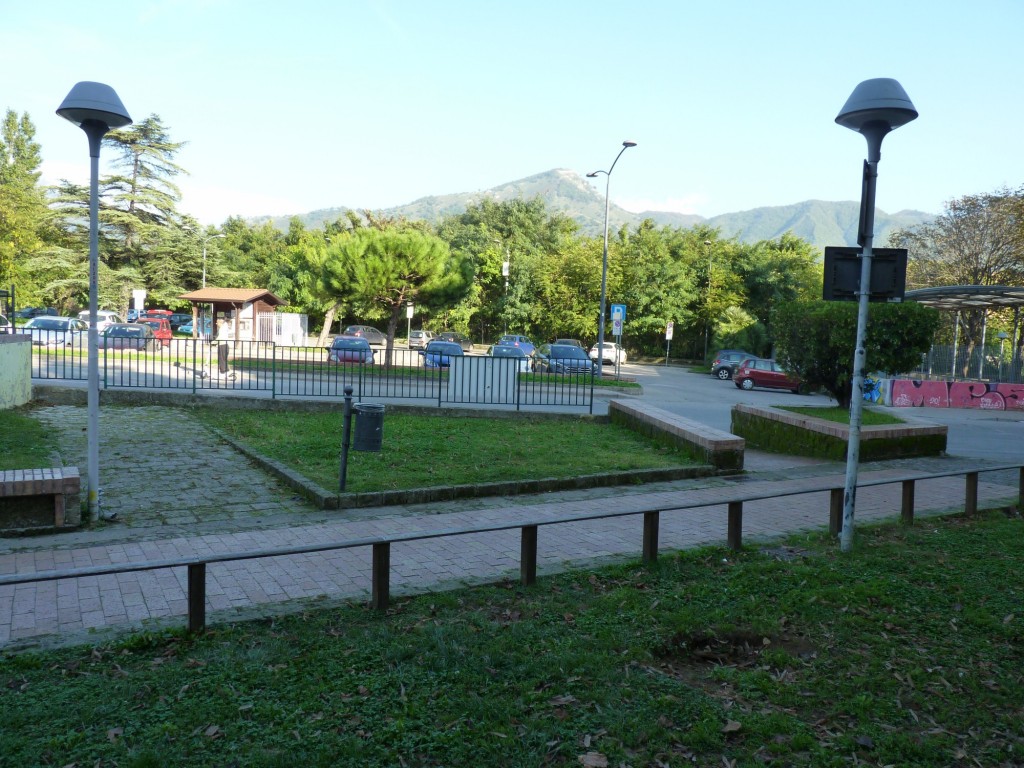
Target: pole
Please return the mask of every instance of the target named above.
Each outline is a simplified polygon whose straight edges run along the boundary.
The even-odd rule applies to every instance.
[[[87,336],[88,369],[87,374],[87,449],[88,509],[92,520],[113,519],[113,514],[108,518],[102,515],[100,502],[99,463],[99,407],[98,320],[98,180],[101,141],[108,129],[108,125],[90,120],[83,123],[82,127],[88,137],[90,152],[90,225],[89,248],[89,326]]]
[[[346,386],[344,389],[344,402],[343,433],[339,479],[339,493],[344,493],[346,488],[347,463],[350,444],[352,409],[352,402],[353,386]]]
[[[707,298],[706,304],[708,313],[708,317],[706,318],[705,331],[704,360],[707,361],[709,341],[711,300],[712,278],[712,263],[711,240],[705,240],[704,243],[708,252],[708,275]]]

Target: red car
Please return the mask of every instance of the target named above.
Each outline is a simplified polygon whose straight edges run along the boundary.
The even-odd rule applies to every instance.
[[[169,347],[173,334],[169,321],[166,316],[156,317],[147,317],[141,316],[137,322],[150,326],[153,330],[154,335],[164,347]]]
[[[779,366],[774,360],[748,359],[737,371],[734,377],[735,386],[749,391],[756,387],[782,389],[787,389],[794,393],[800,393],[803,386],[799,379],[792,376]]]

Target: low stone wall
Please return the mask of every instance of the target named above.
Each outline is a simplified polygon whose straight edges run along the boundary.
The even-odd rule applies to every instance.
[[[776,408],[738,404],[733,407],[731,424],[733,432],[744,437],[752,447],[771,452],[809,456],[840,461],[846,458],[849,435],[848,425]],[[922,456],[935,456],[945,452],[948,428],[944,425],[918,423],[912,424],[862,426],[860,436],[860,459],[865,461]]]
[[[621,424],[664,444],[682,448],[691,457],[706,464],[710,464],[719,470],[743,470],[745,441],[740,437],[708,426],[639,401],[610,400],[608,408],[609,420],[613,423]]]
[[[31,338],[25,335],[0,334],[0,409],[7,409],[23,405],[30,401],[32,396],[31,373]]]
[[[77,467],[48,469],[21,469],[0,471],[0,533],[7,535],[49,531],[77,527],[81,524],[80,477]]]

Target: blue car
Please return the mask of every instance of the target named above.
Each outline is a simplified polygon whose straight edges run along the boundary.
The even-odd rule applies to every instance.
[[[181,325],[175,331],[180,334],[192,335],[194,326],[192,321]],[[203,329],[199,334],[203,336],[209,336],[212,332],[212,320],[208,318],[199,326]]]
[[[423,358],[424,367],[431,368],[446,368],[450,366],[452,357],[459,357],[464,356],[463,348],[457,343],[440,341],[430,341],[424,350],[419,353]]]
[[[531,356],[535,351],[535,346],[528,337],[521,335],[514,335],[508,334],[501,337],[497,343],[500,346],[514,346],[522,349],[527,356]]]

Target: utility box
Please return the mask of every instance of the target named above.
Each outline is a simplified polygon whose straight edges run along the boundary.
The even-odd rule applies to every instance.
[[[356,416],[356,424],[355,433],[352,448],[358,451],[378,452],[381,450],[385,407],[383,404],[358,403],[353,406]]]

